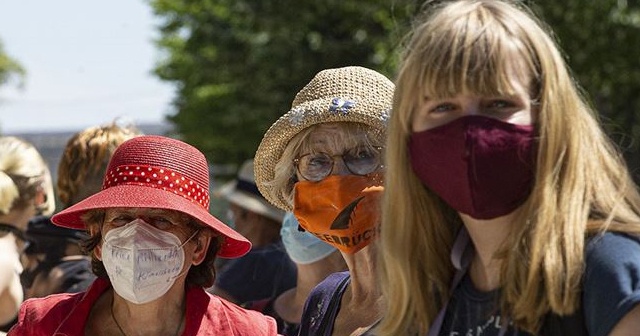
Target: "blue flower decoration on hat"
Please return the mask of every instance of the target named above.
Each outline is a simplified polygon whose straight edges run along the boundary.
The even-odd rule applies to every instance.
[[[289,119],[291,127],[292,126],[297,126],[302,125],[305,114],[305,110],[300,108],[294,108],[290,113]]]
[[[339,113],[343,115],[347,115],[350,109],[354,107],[357,103],[351,100],[338,98],[333,98],[329,107],[329,111],[334,114],[335,114]]]
[[[390,117],[391,109],[386,109],[388,110],[384,110],[379,117],[379,119],[385,123],[385,125],[388,121]]]

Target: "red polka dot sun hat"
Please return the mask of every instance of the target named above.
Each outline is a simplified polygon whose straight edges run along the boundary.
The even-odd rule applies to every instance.
[[[206,159],[202,153],[192,146],[181,141],[161,136],[139,136],[122,143],[113,154],[105,174],[101,191],[52,216],[52,222],[58,226],[76,229],[86,229],[81,217],[88,210],[122,207],[129,208],[156,208],[180,211],[198,220],[224,236],[224,240],[218,253],[220,257],[233,258],[242,256],[250,250],[252,243],[209,213],[209,171]]]

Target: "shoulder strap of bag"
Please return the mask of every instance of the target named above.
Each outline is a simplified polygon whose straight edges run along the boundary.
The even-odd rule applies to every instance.
[[[456,272],[451,283],[450,290],[451,294],[455,290],[462,280],[467,271],[474,253],[473,247],[470,243],[470,238],[467,230],[463,226],[458,233],[451,252],[451,261],[456,270]],[[426,336],[438,336],[440,333],[448,305],[448,300],[436,317],[429,330]],[[504,336],[507,330],[508,323],[504,323],[500,330],[499,336]]]
[[[463,227],[458,234],[451,251],[451,261],[456,270],[456,272],[450,286],[452,292],[459,284],[466,273],[466,271],[471,260],[471,256],[473,252],[469,245],[470,238],[466,229]],[[448,305],[448,300],[438,314],[432,324],[428,332],[427,336],[438,336],[440,332]]]

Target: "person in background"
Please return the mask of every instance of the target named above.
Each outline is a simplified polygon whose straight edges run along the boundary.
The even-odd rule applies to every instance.
[[[346,270],[346,263],[337,249],[319,239],[314,235],[299,228],[299,223],[292,212],[287,212],[284,217],[280,233],[283,244],[290,259],[295,263],[297,270],[296,286],[284,292],[276,298],[261,300],[249,303],[244,307],[260,311],[265,314],[274,317],[278,325],[278,332],[284,336],[297,336],[299,332],[299,327],[305,302],[314,287],[331,274]]]
[[[50,335],[55,334],[78,335],[270,335],[277,335],[275,320],[257,312],[243,309],[223,299],[207,293],[204,289],[211,286],[215,277],[214,264],[216,256],[231,258],[239,257],[250,251],[251,243],[209,213],[209,166],[203,154],[195,148],[181,141],[160,136],[138,136],[124,142],[116,149],[105,172],[101,191],[52,216],[53,224],[73,229],[86,229],[90,236],[84,245],[92,257],[92,266],[97,278],[85,292],[53,294],[46,297],[26,300],[21,306],[17,323],[7,335]]]
[[[339,250],[346,262],[349,271],[334,273],[314,288],[306,302],[300,326],[300,335],[349,335],[360,332],[381,317],[383,306],[376,279],[376,247],[372,243],[377,235],[380,212],[379,204],[382,193],[383,171],[381,150],[385,140],[386,124],[391,109],[394,86],[390,80],[376,71],[358,66],[321,70],[293,99],[292,108],[276,121],[265,134],[255,155],[255,168],[256,182],[262,194],[273,204],[285,210],[293,212],[301,227]]]
[[[33,145],[20,138],[3,135],[0,139],[0,330],[7,331],[13,323],[20,305],[23,301],[24,295],[20,280],[20,275],[23,269],[21,261],[21,254],[28,245],[26,234],[27,225],[30,219],[39,214],[48,215],[54,212],[55,204],[52,182],[49,170],[41,155]]]
[[[53,225],[48,216],[39,216],[30,221],[26,234],[31,243],[24,254],[26,262],[21,278],[26,298],[41,297],[55,293],[84,291],[96,277],[91,271],[90,257],[81,251],[80,243],[86,236],[83,230],[70,229]],[[73,135],[66,144],[58,167],[57,194],[64,209],[93,194],[100,191],[103,175],[112,154],[121,143],[142,133],[132,125],[121,125],[114,122],[108,125],[90,127]]]
[[[387,310],[376,332],[380,335],[591,335],[638,335],[640,328],[640,196],[621,155],[605,134],[573,78],[551,34],[522,3],[491,0],[460,0],[434,3],[425,13],[426,17],[415,28],[400,65],[386,151],[387,175],[380,244],[380,282]]]
[[[280,236],[281,222],[285,212],[270,204],[259,192],[255,184],[253,160],[247,160],[240,168],[237,178],[222,187],[216,194],[229,202],[229,216],[235,229],[252,243],[252,250],[244,256],[227,262],[221,269],[210,292],[235,303],[241,304],[251,301],[274,298],[296,285],[296,268],[285,252]]]
[[[83,231],[58,227],[52,224],[49,216],[38,216],[30,220],[26,232],[26,236],[29,241],[29,246],[25,249],[22,257],[24,268],[20,276],[21,283],[24,289],[25,299],[45,296],[55,293],[84,291],[96,277],[91,271],[90,258],[83,253],[80,244],[87,236]]]

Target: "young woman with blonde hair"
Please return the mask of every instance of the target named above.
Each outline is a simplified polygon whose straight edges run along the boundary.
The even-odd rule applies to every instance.
[[[380,335],[529,335],[631,335],[640,331],[640,243],[640,196],[618,151],[604,134],[593,111],[575,83],[549,31],[522,5],[506,1],[463,0],[435,3],[425,18],[415,29],[401,61],[386,153],[388,174],[386,179],[383,223],[381,227],[381,286],[388,311],[377,329]]]

